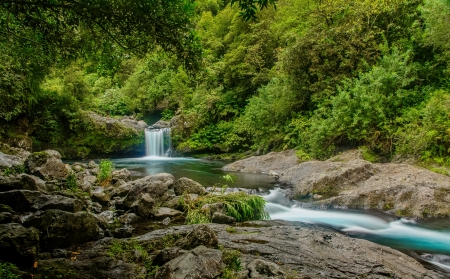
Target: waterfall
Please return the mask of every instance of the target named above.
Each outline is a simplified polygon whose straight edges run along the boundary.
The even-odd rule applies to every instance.
[[[170,157],[171,153],[171,128],[163,128],[161,129],[145,129],[145,136],[146,156]]]

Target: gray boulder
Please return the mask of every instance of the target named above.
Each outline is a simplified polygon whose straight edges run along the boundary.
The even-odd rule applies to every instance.
[[[156,211],[155,213],[154,211],[154,218],[158,220],[161,220],[167,218],[167,217],[172,218],[174,218],[183,215],[183,212],[173,209],[166,207],[158,207]]]
[[[225,224],[233,223],[237,221],[236,220],[234,217],[223,214],[224,213],[215,212],[212,216],[212,220],[211,218],[212,223]]]
[[[118,221],[123,224],[131,224],[135,223],[139,221],[139,217],[136,214],[132,213],[127,213],[123,215],[119,217],[118,216]]]
[[[34,228],[26,228],[19,224],[15,223],[11,223],[7,224],[0,224],[0,261],[10,262],[27,268],[31,268],[33,263],[35,262],[39,247],[39,231]]]
[[[280,270],[279,266],[274,263],[266,261],[259,259],[257,259],[253,261],[247,266],[250,274],[250,278],[266,279],[267,278],[284,278],[283,274],[285,273]]]
[[[152,264],[158,266],[162,266],[168,262],[186,253],[188,253],[188,251],[184,250],[179,247],[167,247],[169,248],[165,248],[156,254],[155,258],[153,259]]]
[[[199,197],[199,195],[195,194],[188,194],[186,195],[173,197],[173,198],[167,201],[163,204],[163,206],[179,210],[184,210],[184,204],[189,201],[193,201]]]
[[[149,217],[153,214],[153,210],[155,205],[155,200],[147,193],[142,193],[139,198],[135,200],[134,201],[129,207],[136,215],[144,219]]]
[[[114,184],[120,180],[122,180],[126,182],[131,181],[131,174],[128,170],[124,168],[125,169],[117,170],[112,172],[112,180],[113,184]]]
[[[170,122],[162,120],[160,120],[158,121],[152,125],[151,124],[151,128],[158,129],[166,128],[170,128]]]
[[[32,175],[24,174],[18,174],[20,175],[9,177],[0,177],[0,192],[8,191],[13,190],[23,190],[38,191],[48,193],[54,190],[54,187],[47,185],[43,180],[38,177]]]
[[[91,198],[93,202],[97,202],[102,205],[106,205],[108,204],[110,200],[110,196],[109,195],[105,190],[105,188],[101,187],[95,187],[93,191],[91,193]]]
[[[45,180],[64,179],[68,175],[68,171],[65,165],[61,160],[61,156],[59,152],[52,150],[45,150],[47,151],[33,153],[29,156],[25,162],[25,165],[28,170],[30,174],[37,176]]]
[[[205,246],[209,248],[216,248],[218,244],[218,239],[216,233],[207,226],[205,225],[200,225],[190,232],[183,238],[178,240],[175,245],[187,250],[190,250],[201,245]]]
[[[220,250],[210,249],[203,246],[199,246],[188,253],[186,253],[168,262],[157,270],[155,277],[157,279],[208,279],[217,278],[221,271],[223,265],[221,260],[222,258],[222,253]]]
[[[183,177],[183,178],[178,179],[174,184],[174,189],[175,195],[179,196],[185,194],[196,194],[200,195],[205,194],[205,190],[203,186],[199,183],[188,178]]]
[[[83,212],[71,213],[59,210],[52,209],[41,212],[43,211],[38,212],[29,218],[24,222],[24,226],[37,228],[41,233],[41,248],[46,251],[50,251],[57,248],[64,248],[69,247],[72,245],[80,244],[95,240],[99,237],[99,229],[96,218],[91,213]]]
[[[5,154],[1,152],[0,153],[0,170],[11,169],[23,166],[24,161],[23,160],[22,158],[18,156]]]
[[[18,212],[36,211],[41,210],[53,209],[57,209],[74,213],[82,210],[83,206],[83,202],[78,199],[57,195],[46,195],[36,191],[20,190],[15,190],[11,191],[5,192],[0,192],[0,203],[10,206],[14,210]]]

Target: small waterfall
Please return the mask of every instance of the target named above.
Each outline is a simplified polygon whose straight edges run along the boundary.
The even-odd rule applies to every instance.
[[[170,157],[171,153],[171,128],[163,128],[161,129],[145,129],[145,136],[146,156]]]

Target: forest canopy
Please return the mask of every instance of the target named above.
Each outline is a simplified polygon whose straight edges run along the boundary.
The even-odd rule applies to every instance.
[[[213,0],[152,2],[132,1],[103,1],[36,1],[26,2],[0,1],[1,56],[1,95],[7,97],[0,107],[0,118],[8,124],[24,116],[41,129],[32,129],[30,136],[35,144],[69,145],[74,133],[82,131],[82,111],[91,111],[112,117],[134,115],[138,118],[161,117],[167,120],[174,116],[181,117],[189,126],[173,131],[173,141],[178,153],[193,154],[255,151],[264,152],[294,148],[305,157],[325,158],[344,148],[362,148],[375,157],[389,160],[395,157],[410,156],[429,164],[450,165],[450,125],[449,112],[450,4],[447,0],[291,0],[231,1]],[[3,129],[2,135],[7,138],[9,129]],[[43,102],[50,104],[44,107],[33,105]]]

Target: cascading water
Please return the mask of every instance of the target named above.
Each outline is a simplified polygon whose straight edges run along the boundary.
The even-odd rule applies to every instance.
[[[170,157],[171,153],[171,128],[163,128],[161,129],[145,129],[145,134],[146,156]]]

